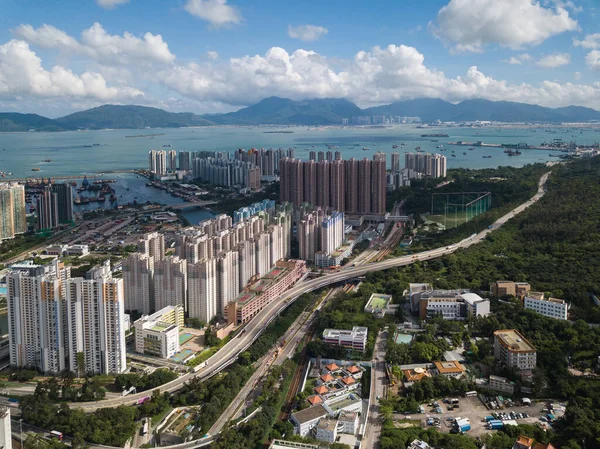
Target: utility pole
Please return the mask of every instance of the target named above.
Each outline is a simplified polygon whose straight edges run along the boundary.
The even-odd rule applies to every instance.
[[[20,427],[20,445],[21,449],[23,449],[24,445],[23,440],[23,426],[22,428],[23,418],[19,419]]]

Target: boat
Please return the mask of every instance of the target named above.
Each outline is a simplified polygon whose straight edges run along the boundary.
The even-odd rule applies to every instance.
[[[100,143],[94,143],[91,145],[96,146],[100,146]]]
[[[40,168],[35,167],[31,169],[33,170],[32,171],[36,172],[40,171]]]
[[[165,145],[161,145],[164,147],[171,147],[171,145],[169,144]]]
[[[470,151],[474,151],[475,149],[476,148],[471,148],[473,147],[467,149]]]
[[[467,153],[465,152],[463,152],[463,155],[467,155]]]
[[[45,159],[43,160],[42,161],[42,162],[47,163],[52,162],[52,160],[50,159]]]
[[[97,201],[100,202],[105,202],[106,199],[105,196],[101,195],[99,197],[98,195]]]
[[[437,148],[440,149],[444,148],[444,145],[438,145]]]
[[[429,134],[422,134],[421,137],[449,137],[449,135],[445,133],[433,133]]]
[[[81,204],[87,204],[91,201],[90,200],[88,197],[81,197]]]
[[[77,205],[81,204],[81,200],[79,196],[77,196],[74,200],[74,204],[78,204]]]
[[[371,149],[367,147],[363,147],[363,149],[362,147],[363,151],[368,151]]]
[[[456,155],[454,154],[451,155],[452,157],[456,157]]]
[[[510,151],[506,154],[509,156],[518,156],[522,154],[519,150],[515,150],[517,151]]]
[[[111,194],[109,198],[110,202],[112,202],[116,201],[116,197],[113,192],[112,194],[111,192]]]
[[[391,147],[395,149],[398,148],[398,145],[395,144]]]
[[[486,156],[481,156],[484,158],[492,158],[492,156],[490,155]]]

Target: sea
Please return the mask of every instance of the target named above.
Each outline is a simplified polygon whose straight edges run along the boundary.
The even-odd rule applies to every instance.
[[[522,150],[522,155],[511,157],[505,154],[501,148],[474,147],[473,152],[462,146],[450,146],[446,142],[459,141],[493,143],[514,143],[525,142],[531,145],[539,145],[557,138],[588,145],[600,141],[600,135],[596,130],[588,128],[573,128],[486,127],[478,128],[460,127],[420,129],[413,124],[386,128],[320,127],[214,127],[56,132],[0,133],[0,172],[13,173],[2,180],[14,178],[47,178],[89,175],[117,181],[112,185],[120,203],[153,201],[165,204],[175,204],[183,201],[160,190],[146,186],[147,180],[134,174],[113,172],[148,167],[148,150],[155,149],[197,151],[235,151],[240,148],[294,148],[296,158],[308,159],[310,151],[341,151],[343,159],[371,157],[373,153],[380,151],[389,154],[411,152],[419,145],[425,152],[440,152],[439,145],[444,145],[448,168],[489,168],[509,165],[516,166],[552,160],[547,150]],[[192,208],[183,212],[192,223],[211,217],[210,211]],[[77,206],[77,210],[111,206],[107,200],[104,204],[95,203]],[[447,133],[450,137],[420,137],[432,133]],[[455,149],[455,157],[450,156]]]

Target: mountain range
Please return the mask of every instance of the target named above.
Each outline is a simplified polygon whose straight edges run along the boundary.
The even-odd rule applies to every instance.
[[[230,113],[197,115],[193,113],[174,113],[156,108],[132,105],[105,105],[53,119],[34,114],[0,113],[0,132],[34,131],[62,131],[82,129],[132,129],[222,125],[259,125],[263,124],[312,126],[341,124],[343,118],[365,115],[406,116],[419,116],[424,122],[439,121],[470,121],[529,122],[582,122],[600,119],[600,111],[578,106],[551,108],[522,103],[479,99],[467,100],[455,104],[439,99],[420,99],[400,101],[386,105],[362,109],[345,99],[320,99],[296,101],[277,97],[269,97],[255,104]]]

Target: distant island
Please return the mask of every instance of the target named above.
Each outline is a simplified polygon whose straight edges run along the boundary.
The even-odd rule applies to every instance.
[[[600,112],[590,108],[575,106],[552,108],[522,103],[479,99],[467,100],[454,104],[443,100],[430,98],[400,101],[385,105],[362,109],[353,103],[343,99],[317,99],[297,101],[276,97],[271,97],[234,112],[223,114],[172,113],[161,109],[134,105],[105,105],[53,119],[34,114],[0,113],[0,132],[55,131],[71,131],[76,130],[169,128],[223,125],[291,125],[310,126],[341,125],[346,118],[352,124],[352,118],[391,116],[396,117],[420,117],[423,122],[454,122],[475,121],[565,123],[600,121]],[[279,133],[290,133],[293,131],[267,131]]]

